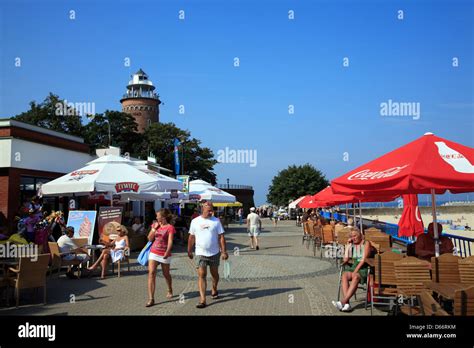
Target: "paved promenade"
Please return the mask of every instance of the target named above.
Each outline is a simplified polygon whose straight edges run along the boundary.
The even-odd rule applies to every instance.
[[[0,315],[184,315],[370,315],[370,310],[364,310],[364,293],[359,290],[357,299],[352,302],[355,311],[348,313],[342,313],[336,310],[331,303],[337,293],[338,272],[334,262],[316,257],[301,244],[301,228],[296,227],[294,221],[279,222],[278,227],[274,228],[265,218],[261,240],[260,251],[250,250],[245,227],[234,223],[226,232],[231,270],[230,280],[223,279],[223,268],[221,263],[221,280],[219,284],[220,299],[214,301],[210,297],[210,275],[208,275],[208,306],[204,309],[194,308],[198,301],[197,280],[196,272],[183,247],[179,245],[175,248],[171,270],[173,281],[174,298],[170,300],[166,299],[166,285],[160,270],[157,277],[156,305],[150,308],[144,306],[147,300],[147,270],[136,262],[137,253],[132,253],[131,261],[131,271],[123,270],[121,279],[110,273],[107,279],[101,281],[97,275],[89,279],[71,280],[62,275],[59,279],[55,274],[48,281],[48,305],[31,304],[31,301],[22,301],[23,305],[19,309],[0,307]],[[386,313],[376,310],[373,315],[386,315]]]

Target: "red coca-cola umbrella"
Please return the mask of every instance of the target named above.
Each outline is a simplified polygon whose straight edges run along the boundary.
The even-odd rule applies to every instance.
[[[347,206],[348,203],[359,203],[360,228],[362,232],[362,209],[360,203],[365,202],[383,202],[392,201],[398,197],[398,195],[367,195],[363,197],[358,197],[354,195],[335,194],[331,186],[329,186],[319,192],[312,197],[312,203],[319,207],[325,207],[346,204],[346,215],[349,216]],[[355,217],[355,211],[354,214]]]
[[[360,198],[352,195],[338,195],[334,194],[330,186],[329,186],[314,195],[308,195],[303,198],[297,205],[301,208],[318,208],[329,207],[343,204],[348,203],[355,203],[360,201]]]
[[[316,200],[313,200],[313,196],[311,195],[306,195],[297,205],[301,208],[314,208],[325,207],[320,203],[318,204]]]
[[[418,196],[415,194],[408,194],[403,196],[403,203],[404,205],[403,212],[398,224],[398,235],[400,236],[415,237],[419,235],[424,233],[424,227],[418,205]]]
[[[441,194],[449,190],[454,193],[470,192],[474,191],[474,149],[436,136],[427,132],[424,136],[353,170],[331,181],[332,190],[338,194],[350,194],[358,196],[384,194],[388,193],[399,194],[421,193],[430,194],[434,188],[436,194]]]
[[[349,195],[335,194],[332,189],[330,185],[325,188],[317,193],[312,197],[313,201],[318,201],[322,204],[335,205],[358,202],[360,200],[353,195]]]
[[[330,185],[313,196],[312,195],[312,199],[315,204],[324,204],[327,206],[332,206],[344,204],[349,203],[372,202],[383,202],[392,201],[400,195],[384,195],[378,194],[370,195],[366,195],[362,197],[354,195],[338,194],[335,193]]]
[[[470,192],[474,191],[474,149],[431,134],[427,132],[424,136],[353,170],[331,181],[331,185],[335,193],[342,194],[350,194],[362,197],[367,195],[388,194],[409,194],[428,193],[432,194],[434,231],[435,240],[438,241],[438,234],[436,220],[435,194],[441,194],[449,190],[454,193]],[[437,241],[435,247],[437,257],[439,254],[439,246]]]

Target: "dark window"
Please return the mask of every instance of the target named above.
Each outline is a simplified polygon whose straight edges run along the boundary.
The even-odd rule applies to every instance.
[[[53,179],[48,178],[36,177],[20,176],[20,200],[21,204],[28,202],[31,200],[33,196],[36,196],[41,185],[48,182]],[[43,204],[49,204],[49,209],[53,209],[57,210],[59,201],[57,197],[43,197]]]

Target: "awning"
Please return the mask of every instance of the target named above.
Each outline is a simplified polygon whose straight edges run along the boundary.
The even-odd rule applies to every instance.
[[[213,203],[213,206],[216,207],[242,207],[243,205],[243,204],[239,202],[236,202],[232,203]]]

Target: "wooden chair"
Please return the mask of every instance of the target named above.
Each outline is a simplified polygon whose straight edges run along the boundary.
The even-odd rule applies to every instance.
[[[474,286],[472,286],[463,290],[459,290],[455,291],[454,306],[454,316],[474,316]]]
[[[382,233],[382,231],[381,230],[374,227],[370,227],[370,228],[364,230],[364,235],[367,240],[367,237],[375,234],[376,235]]]
[[[316,256],[316,250],[317,248],[321,249],[322,237],[322,226],[316,225],[318,224],[313,224],[312,228],[312,232],[313,250],[313,256]]]
[[[114,264],[117,264],[118,276],[119,277],[121,277],[121,266],[122,262],[126,262],[128,267],[128,272],[130,272],[130,266],[129,255],[126,254],[126,250],[125,252],[124,258],[123,260],[119,260],[115,262],[116,263],[111,262],[112,266],[112,273],[116,273],[114,271]]]
[[[396,300],[398,294],[397,285],[397,280],[395,272],[395,262],[399,261],[403,259],[403,255],[390,251],[388,251],[381,254],[376,254],[374,261],[374,282],[370,284],[369,283],[371,303],[371,313],[372,315],[374,306],[379,305],[387,306],[388,303],[382,302],[387,300],[390,301],[388,305],[391,310]],[[373,288],[377,285],[377,289]],[[373,246],[374,243],[370,242]],[[379,300],[383,301],[379,302]]]
[[[402,305],[400,308],[401,312],[408,315],[413,315],[413,298],[421,294],[422,292],[428,290],[423,283],[431,281],[430,266],[429,262],[412,257],[406,257],[401,260],[394,262],[396,278],[396,283],[398,295],[401,295],[409,300],[407,306]]]
[[[50,258],[50,254],[40,254],[35,262],[30,258],[21,258],[17,269],[13,268],[9,268],[9,272],[13,272],[14,277],[8,277],[9,285],[15,289],[16,307],[19,307],[20,290],[28,288],[43,288],[43,303],[46,304],[46,276],[48,269],[48,265]]]
[[[449,315],[432,296],[430,291],[423,291],[417,296],[419,305],[419,311],[420,315],[425,316],[449,316]]]
[[[307,223],[307,229],[309,236],[309,241],[307,247],[308,249],[310,244],[310,243],[314,242],[315,235],[314,234],[314,228],[315,224],[314,221],[310,220],[308,220]]]
[[[335,235],[336,240],[339,245],[346,245],[348,240],[349,240],[350,234],[350,230],[346,229],[342,229],[338,231],[337,235]]]
[[[380,251],[382,252],[391,250],[392,241],[391,240],[391,236],[382,232],[379,232],[375,231],[373,232],[365,235],[365,240],[376,243],[380,246]]]
[[[474,256],[471,256],[464,259],[459,259],[458,263],[460,279],[460,282],[466,284],[474,284]]]
[[[61,267],[68,267],[68,271],[72,266],[79,266],[82,262],[79,260],[64,260],[62,256],[70,254],[68,253],[61,253],[58,244],[55,242],[48,242],[49,247],[51,255],[51,265],[49,271],[49,275],[51,276],[53,270],[58,270],[58,276],[59,278]],[[80,278],[80,268],[78,267],[78,278]]]
[[[311,237],[310,233],[309,232],[309,225],[308,221],[302,223],[303,229],[303,233],[302,244],[304,244],[306,240],[307,245],[306,243],[307,248],[309,248],[309,241]]]
[[[336,241],[337,251],[336,258],[336,262],[339,262],[340,259],[339,256],[344,254],[344,249],[350,236],[350,230],[348,229],[341,229],[335,237]]]
[[[337,253],[337,246],[334,234],[334,227],[328,224],[323,226],[322,227],[320,253],[320,257],[322,260],[323,253],[323,249],[331,249],[336,251]]]
[[[344,230],[347,227],[341,224],[336,224],[334,227],[334,231],[336,239],[340,238],[338,236],[340,231]]]
[[[452,254],[441,254],[438,258],[434,257],[431,258],[432,272],[432,281],[439,283],[461,283],[460,277],[458,263],[461,258]]]

